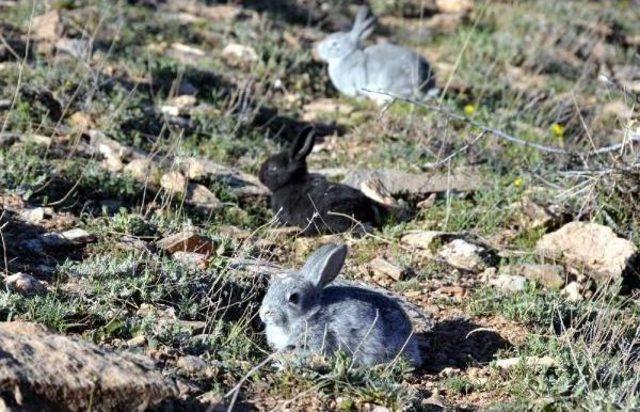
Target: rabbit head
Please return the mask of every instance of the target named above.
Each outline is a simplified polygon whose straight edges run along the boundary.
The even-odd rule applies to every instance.
[[[359,10],[355,18],[354,24],[350,32],[338,32],[330,35],[316,45],[315,50],[319,58],[326,62],[340,60],[342,59],[361,47],[362,40],[369,36],[375,27],[376,19],[374,16],[368,18],[369,12],[368,8],[363,6]]]
[[[288,150],[279,153],[268,158],[262,165],[259,174],[260,181],[272,191],[274,191],[297,179],[307,176],[308,172],[306,162],[306,158],[311,151],[315,142],[315,137],[313,127],[307,127],[298,135]]]
[[[287,329],[293,324],[300,322],[317,312],[320,308],[320,296],[323,288],[334,280],[339,273],[345,261],[347,250],[346,245],[326,244],[313,253],[300,271],[286,274],[280,277],[274,277],[263,300],[259,313],[260,318],[265,324]]]

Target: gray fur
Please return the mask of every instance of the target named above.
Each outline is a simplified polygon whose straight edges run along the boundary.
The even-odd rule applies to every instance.
[[[416,338],[412,334],[412,327],[408,317],[397,302],[372,290],[351,286],[335,286],[328,285],[337,276],[343,265],[347,249],[345,245],[328,244],[323,246],[314,253],[299,272],[289,272],[280,277],[273,277],[260,309],[260,317],[266,325],[267,340],[274,350],[289,351],[301,356],[316,354],[331,356],[336,350],[342,350],[353,357],[356,364],[367,366],[393,361],[400,353],[416,366],[421,365],[421,358]]]
[[[379,44],[364,48],[362,42],[375,28],[375,17],[366,18],[369,10],[365,7],[361,7],[356,17],[351,31],[333,33],[316,45],[318,56],[328,64],[329,77],[336,88],[342,93],[348,96],[362,96],[370,98],[380,104],[387,102],[395,96],[410,98],[420,98],[432,95],[435,91],[435,80],[430,66],[424,57],[408,49],[392,44]]]

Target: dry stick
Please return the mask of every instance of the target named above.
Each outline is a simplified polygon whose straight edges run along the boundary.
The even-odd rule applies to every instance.
[[[429,104],[419,101],[385,92],[370,90],[365,89],[366,91],[385,95],[397,100],[421,107],[436,111],[448,117],[465,122],[495,136],[514,143],[539,150],[543,152],[567,155],[597,155],[604,154],[619,150],[628,144],[635,143],[640,143],[640,135],[633,135],[624,142],[602,147],[595,150],[584,152],[569,151],[561,148],[542,145],[537,143],[528,141],[518,138],[503,131],[486,125],[462,115],[454,113],[439,106]]]

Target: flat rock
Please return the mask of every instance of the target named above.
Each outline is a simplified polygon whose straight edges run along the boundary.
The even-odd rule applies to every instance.
[[[185,195],[185,201],[188,205],[207,210],[213,210],[221,208],[223,205],[214,193],[209,190],[206,186],[199,184],[189,184],[187,187],[187,191]]]
[[[414,174],[385,169],[377,170],[366,170],[348,171],[342,182],[359,190],[362,183],[376,179],[378,179],[387,191],[393,196],[404,195],[408,195],[422,198],[432,193],[442,193],[447,191],[460,192],[471,192],[479,189],[483,186],[483,182],[478,171],[472,168],[455,170],[450,173],[437,171]]]
[[[564,268],[560,265],[544,264],[522,264],[520,265],[508,265],[500,268],[500,273],[510,275],[520,276],[536,282],[549,289],[561,289],[565,282]]]
[[[65,247],[77,245],[82,245],[91,242],[95,239],[94,236],[83,229],[79,228],[75,228],[59,233],[47,233],[40,236],[40,240],[46,247]]]
[[[248,66],[257,61],[258,59],[258,55],[253,47],[236,43],[229,43],[222,51],[222,56],[225,61],[230,65],[235,66]]]
[[[407,245],[420,249],[428,255],[432,255],[440,241],[455,235],[450,233],[438,231],[410,231],[402,235],[400,241]]]
[[[618,237],[610,228],[596,223],[580,222],[572,222],[551,233],[543,236],[536,244],[536,252],[545,257],[563,261],[567,264],[585,270],[587,275],[598,281],[605,282],[619,280],[637,256],[638,252],[637,248],[631,241]]]
[[[206,254],[210,254],[213,250],[213,243],[211,239],[207,237],[198,234],[193,231],[187,230],[171,235],[162,239],[157,242],[157,247],[169,253],[174,253],[179,251],[186,252]]]
[[[4,280],[6,286],[10,290],[24,296],[32,296],[46,292],[46,284],[40,281],[31,275],[20,272],[7,276]]]
[[[454,239],[454,240],[446,244],[438,251],[438,255],[442,258],[449,264],[454,267],[465,270],[477,272],[481,271],[487,267],[483,256],[486,251],[483,247],[468,242],[462,239]]]
[[[375,276],[381,276],[390,278],[396,281],[400,281],[405,279],[412,272],[409,268],[404,268],[396,264],[382,258],[378,257],[368,263],[368,267],[370,272]]]
[[[36,39],[44,41],[54,41],[63,33],[63,27],[60,16],[59,11],[55,9],[44,14],[34,17],[32,22],[34,30],[33,34]]]
[[[527,282],[526,278],[522,276],[514,275],[501,274],[496,277],[489,280],[489,285],[496,287],[504,292],[513,293],[523,291],[526,287]]]
[[[166,399],[178,396],[178,391],[175,382],[165,379],[148,358],[126,353],[120,354],[108,351],[90,343],[74,338],[50,333],[37,324],[21,322],[2,322],[0,326],[0,345],[3,355],[0,359],[0,384],[6,404],[18,404],[19,410],[69,410],[74,411],[97,410],[143,410]]]

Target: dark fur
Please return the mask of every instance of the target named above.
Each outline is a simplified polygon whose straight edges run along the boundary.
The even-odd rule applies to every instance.
[[[337,233],[347,231],[355,227],[357,222],[377,226],[381,223],[384,209],[357,189],[342,184],[329,182],[323,176],[308,173],[306,159],[314,144],[313,128],[306,128],[296,139],[289,150],[273,155],[265,161],[260,170],[260,181],[272,191],[271,208],[282,223],[303,228],[303,233],[308,235],[322,233]]]

